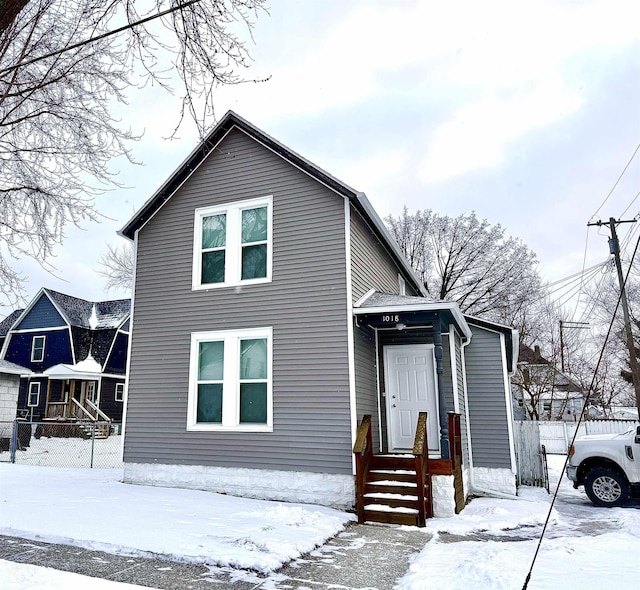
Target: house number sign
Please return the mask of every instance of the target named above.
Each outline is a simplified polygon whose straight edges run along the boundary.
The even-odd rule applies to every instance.
[[[400,320],[400,315],[398,314],[393,314],[389,315],[382,315],[382,322],[385,323],[398,323]]]

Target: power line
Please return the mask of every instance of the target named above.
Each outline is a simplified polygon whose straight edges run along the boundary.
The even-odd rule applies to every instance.
[[[633,154],[626,165],[606,197],[599,207],[592,216],[591,219],[593,219],[598,213],[611,196],[620,181],[633,160],[640,149],[640,145],[639,143]]]
[[[54,51],[49,53],[17,64],[0,70],[0,75],[13,71],[17,69],[63,53],[109,37],[120,33],[151,21],[184,8],[201,1],[202,0],[186,0],[185,2],[156,14],[139,20],[102,34],[71,45],[59,50]]]

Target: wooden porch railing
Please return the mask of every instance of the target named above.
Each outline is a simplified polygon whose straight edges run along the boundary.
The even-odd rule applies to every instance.
[[[358,522],[364,522],[364,513],[365,507],[364,496],[372,455],[373,457],[371,423],[371,415],[364,415],[357,432],[356,440],[354,444],[353,451],[355,455],[356,469],[356,502]]]
[[[412,453],[415,458],[415,464],[418,504],[418,519],[417,526],[422,527],[426,525],[426,518],[432,518],[431,480],[429,470],[427,427],[427,412],[419,412]]]

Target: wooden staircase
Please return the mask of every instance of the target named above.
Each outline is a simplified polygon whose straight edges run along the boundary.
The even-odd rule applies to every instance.
[[[363,496],[364,506],[364,521],[399,524],[418,526],[425,526],[419,522],[421,518],[420,502],[423,502],[423,513],[425,518],[432,516],[430,477],[425,478],[422,494],[419,494],[415,464],[416,458],[412,455],[373,455],[365,483]]]
[[[365,415],[359,427],[353,449],[356,466],[356,505],[359,523],[366,521],[410,525],[422,527],[426,525],[426,519],[433,516],[431,475],[454,475],[455,512],[460,512],[464,506],[464,492],[462,478],[462,456],[460,414],[450,413],[448,417],[450,458],[429,459],[427,444],[427,412],[419,412],[413,449],[409,453],[394,455],[374,454],[372,446],[371,415]]]

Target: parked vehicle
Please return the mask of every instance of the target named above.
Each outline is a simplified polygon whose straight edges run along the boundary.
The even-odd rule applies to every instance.
[[[611,507],[621,506],[634,497],[640,497],[640,425],[623,433],[579,437],[569,449],[569,459],[566,470],[567,476],[573,483],[575,489],[584,484],[585,492],[595,506]]]

